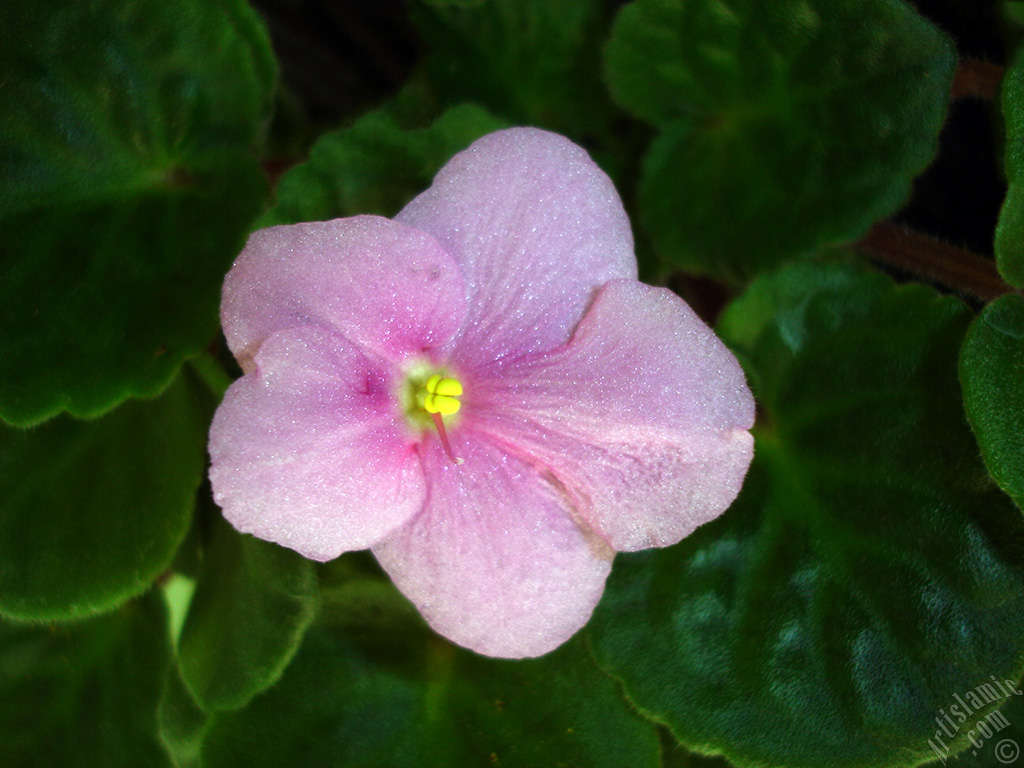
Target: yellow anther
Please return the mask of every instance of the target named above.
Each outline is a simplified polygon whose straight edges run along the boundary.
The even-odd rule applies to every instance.
[[[428,389],[437,395],[455,397],[463,395],[463,388],[461,384],[458,380],[450,378],[442,378],[437,381],[431,390],[428,383]]]
[[[456,398],[440,395],[428,395],[424,404],[424,409],[429,413],[438,413],[444,416],[450,416],[458,412],[462,404]]]
[[[450,416],[458,412],[461,406],[457,397],[463,394],[463,388],[459,380],[443,377],[439,374],[434,374],[427,381],[425,385],[425,392],[421,392],[417,398],[426,412],[432,414],[439,414],[443,416]]]
[[[454,464],[463,464],[462,459],[455,456],[448,438],[445,418],[460,412],[461,404],[458,399],[463,393],[462,383],[454,378],[448,378],[442,373],[432,373],[437,369],[425,361],[413,364],[407,369],[404,386],[397,393],[410,427],[414,430],[425,430],[431,423],[436,428],[437,434],[445,453]]]

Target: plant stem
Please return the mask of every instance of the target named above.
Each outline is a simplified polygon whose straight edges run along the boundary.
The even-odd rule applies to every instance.
[[[889,265],[983,301],[989,301],[1007,293],[1017,292],[1003,281],[992,261],[970,251],[943,242],[930,236],[891,223],[883,222],[874,225],[866,236],[854,244],[855,248],[865,253],[874,260]]]
[[[222,399],[232,381],[218,361],[208,352],[204,352],[188,360],[190,365],[201,380],[218,400]]]

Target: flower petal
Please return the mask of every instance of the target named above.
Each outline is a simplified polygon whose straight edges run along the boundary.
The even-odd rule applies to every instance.
[[[460,429],[456,451],[465,462],[457,467],[449,461],[434,440],[425,445],[424,465],[428,480],[428,501],[420,514],[372,550],[399,588],[413,602],[435,630],[455,642],[485,655],[516,658],[541,655],[560,645],[585,624],[600,598],[613,553],[575,524],[562,489],[540,471],[504,453],[480,438]]]
[[[556,134],[530,128],[515,128],[488,134],[454,157],[437,175],[431,187],[407,205],[395,219],[432,234],[458,262],[465,278],[469,310],[464,338],[452,350],[454,362],[470,367],[511,354],[548,350],[567,342],[597,288],[612,278],[635,278],[637,270],[629,221],[611,181],[580,147]]]
[[[602,289],[568,345],[554,354],[508,363],[496,378],[474,382],[464,399],[463,418],[505,446],[545,466],[566,486],[584,519],[619,552],[673,544],[726,509],[738,493],[753,454],[753,439],[747,431],[754,421],[754,402],[739,364],[725,346],[682,300],[667,290],[631,281],[613,281]]]
[[[299,325],[318,324],[335,330],[387,359],[445,344],[461,326],[465,311],[464,289],[459,268],[432,237],[409,227],[377,216],[359,216],[350,218],[272,227],[254,232],[226,278],[222,294],[221,321],[229,346],[246,372],[261,344],[274,332]]]
[[[254,360],[255,370],[232,384],[214,418],[210,435],[211,479],[215,498],[225,516],[239,530],[287,546],[310,558],[323,561],[374,544],[419,511],[425,498],[425,483],[413,436],[395,407],[395,375],[388,364],[368,357],[344,338],[314,326],[279,331],[264,342]]]

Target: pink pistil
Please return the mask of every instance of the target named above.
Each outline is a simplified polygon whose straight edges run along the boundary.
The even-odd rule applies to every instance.
[[[445,452],[449,458],[454,464],[459,465],[463,463],[463,459],[456,457],[451,448],[443,422],[443,419],[440,413],[433,413],[432,416],[440,437]]]

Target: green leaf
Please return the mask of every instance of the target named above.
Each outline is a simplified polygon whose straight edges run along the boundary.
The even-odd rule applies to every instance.
[[[479,6],[488,0],[422,0],[425,5],[440,8],[452,6]]]
[[[960,373],[966,412],[990,473],[1003,490],[1011,496],[1020,508],[1024,509],[1024,296],[1007,295],[990,304],[973,323],[962,348],[960,362]]]
[[[1024,26],[1024,7],[1020,4],[1019,0],[1003,0],[1001,7],[1003,17],[1011,24],[1018,26]]]
[[[55,626],[29,626],[0,623],[0,733],[4,734],[0,750],[5,768],[37,768],[41,766],[67,768],[169,768],[170,762],[157,737],[156,702],[169,666],[170,652],[164,613],[158,594],[150,594],[110,615],[74,624]]]
[[[621,9],[606,49],[607,77],[614,97],[627,110],[663,130],[645,158],[639,197],[641,216],[664,260],[692,271],[734,280],[830,243],[855,239],[876,220],[897,210],[909,195],[911,181],[932,159],[945,113],[955,58],[952,44],[901,0],[783,0],[767,3],[750,0],[637,0]]]
[[[661,744],[661,768],[733,768],[731,763],[720,756],[710,756],[688,750],[677,742],[668,728],[661,726],[658,731]]]
[[[594,666],[580,637],[542,659],[516,662],[487,659],[457,648],[431,634],[413,609],[387,582],[361,579],[333,591],[325,601],[324,622],[308,631],[304,644],[278,684],[252,701],[244,711],[214,714],[202,752],[204,768],[327,765],[427,768],[431,766],[576,766],[580,767],[658,766],[658,745],[654,726],[639,719],[621,699],[615,684]]]
[[[171,756],[175,768],[201,768],[200,754],[202,742],[210,716],[199,707],[177,670],[172,670],[168,676],[158,704],[157,713],[159,738]]]
[[[428,187],[436,173],[450,157],[483,135],[508,126],[478,107],[467,105],[447,110],[428,128],[407,131],[390,115],[384,112],[368,113],[349,127],[323,136],[314,146],[309,160],[286,173],[278,184],[276,205],[259,220],[257,227],[325,220],[362,214],[394,215],[417,194]]]
[[[218,515],[209,545],[205,550],[202,569],[178,646],[178,653],[182,676],[199,705],[208,711],[239,708],[278,679],[300,645],[303,634],[316,614],[318,596],[316,575],[310,562],[293,551],[237,532]]]
[[[420,0],[411,4],[411,17],[432,54],[427,58],[427,70],[444,106],[470,100],[515,123],[540,126],[582,138],[604,134],[614,111],[600,78],[600,44],[611,21],[606,5],[588,0],[489,0],[472,4]]]
[[[206,429],[212,408],[208,398],[184,375],[156,401],[128,401],[100,420],[82,422],[65,415],[27,431],[4,428],[0,432],[0,613],[17,619],[64,620],[103,612],[142,592],[167,568],[188,528],[196,491],[204,474]]]
[[[1002,766],[1018,764],[1021,747],[1024,742],[1024,692],[1019,685],[1015,687],[1010,680],[996,690],[997,695],[1012,691],[1011,696],[1000,710],[992,711],[983,716],[971,716],[961,721],[956,713],[965,714],[955,697],[950,697],[950,706],[959,709],[939,714],[940,724],[944,725],[946,731],[961,732],[968,735],[970,745],[956,757],[946,751],[936,739],[931,740],[936,761],[928,764],[929,768],[998,768]],[[965,701],[964,692],[957,695],[960,701]]]
[[[81,417],[97,417],[129,396],[153,396],[168,385],[183,360],[202,349],[216,331],[220,283],[262,203],[267,185],[252,153],[268,111],[275,78],[274,58],[258,16],[241,0],[128,0],[114,4],[94,0],[54,5],[18,0],[5,5],[3,86],[0,91],[0,175],[5,182],[0,201],[0,274],[0,418],[17,425],[36,424],[64,410]]]
[[[740,497],[725,514],[673,548],[619,557],[589,629],[600,664],[622,680],[630,699],[694,750],[722,753],[738,766],[909,766],[934,756],[927,741],[936,735],[936,718],[953,697],[995,678],[1017,680],[1024,669],[1024,525],[1020,513],[988,478],[961,410],[956,355],[970,316],[962,303],[920,286],[897,288],[886,278],[844,265],[807,263],[761,278],[723,316],[720,331],[746,364],[760,406],[755,459]],[[962,732],[946,742],[954,752],[968,745]]]
[[[994,244],[997,266],[1004,279],[1009,283],[1019,288],[1024,287],[1024,48],[1021,48],[1002,78],[1001,103],[1006,129],[1005,154],[1004,162],[1008,185],[1007,194],[1002,207],[997,224]]]

